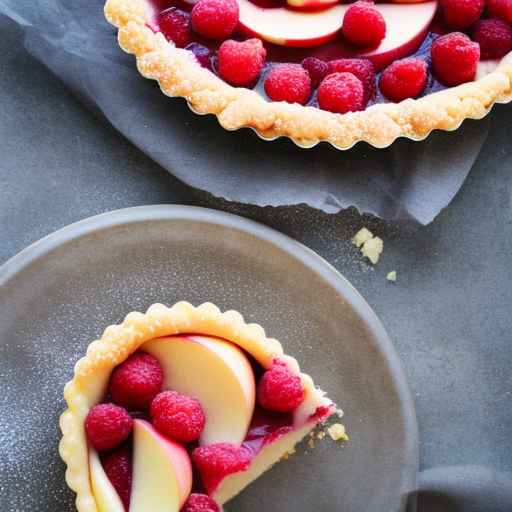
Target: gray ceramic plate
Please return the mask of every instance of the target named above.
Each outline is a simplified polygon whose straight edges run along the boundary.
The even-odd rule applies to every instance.
[[[61,394],[64,383],[71,377],[74,363],[107,325],[120,321],[130,310],[144,310],[155,301],[171,304],[182,299],[197,304],[210,300],[223,309],[237,308],[249,321],[261,322],[269,334],[280,339],[284,346],[346,412],[344,420],[352,439],[344,447],[325,439],[312,450],[306,448],[262,477],[227,507],[227,511],[259,512],[266,510],[305,512],[393,512],[403,510],[407,494],[415,487],[418,464],[417,429],[413,404],[399,360],[379,320],[355,289],[336,271],[313,252],[273,230],[235,216],[199,208],[172,206],[131,208],[95,217],[60,230],[18,254],[0,269],[0,374],[2,392],[0,398],[0,510],[74,511],[72,494],[65,488],[62,465],[57,453],[59,415],[64,406]]]

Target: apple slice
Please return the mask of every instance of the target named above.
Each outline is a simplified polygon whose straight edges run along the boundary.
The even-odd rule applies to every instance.
[[[337,4],[339,0],[287,0],[288,5],[294,8],[299,9],[308,10],[321,9]]]
[[[200,439],[200,444],[210,444],[222,442],[228,442],[241,445],[246,435],[253,413],[255,401],[255,379],[251,365],[246,355],[234,344],[214,337],[198,336],[172,336],[149,341],[143,345],[141,349],[156,357],[162,366],[164,373],[164,389],[170,389],[198,399],[202,406],[206,417],[206,424]]]
[[[177,443],[163,436],[147,421],[135,419],[133,432],[134,442],[133,479],[130,512],[178,512],[189,496],[192,486],[192,467],[190,459],[185,449]]]
[[[281,7],[268,9],[257,6],[249,0],[238,0],[240,9],[240,26],[243,31],[252,36],[256,35],[264,40],[277,45],[295,47],[307,47],[318,46],[333,39],[342,27],[344,16],[350,5],[337,5],[321,11],[296,11]],[[366,52],[348,47],[340,56],[363,56],[369,58],[380,67],[383,60],[389,62],[414,52],[425,36],[437,10],[438,0],[432,0],[420,3],[375,4],[375,8],[380,11],[386,21],[387,35],[378,47]]]
[[[338,5],[322,11],[295,11],[283,7],[271,8],[266,8],[255,5],[249,0],[238,0],[240,11],[239,25],[242,30],[252,36],[256,36],[276,45],[301,47],[317,46],[331,40],[341,28],[344,15],[349,6],[343,5]]]
[[[438,6],[438,0],[419,3],[407,3],[381,4],[377,6],[379,10],[385,19],[387,28],[385,38],[378,47],[368,52],[359,53],[359,56],[368,58],[372,61],[377,69],[381,69],[394,61],[411,54],[417,50],[428,33],[429,28],[435,16]]]
[[[89,451],[89,463],[91,484],[96,504],[99,512],[125,512],[123,504],[118,494],[106,474],[97,453],[94,449],[90,448]]]

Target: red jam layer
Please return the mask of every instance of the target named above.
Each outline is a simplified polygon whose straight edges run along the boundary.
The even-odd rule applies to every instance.
[[[242,444],[242,448],[246,449],[250,454],[250,458],[254,459],[264,447],[280,439],[294,430],[293,423],[293,414],[275,413],[264,410],[257,405],[246,438]],[[333,414],[334,410],[333,406],[322,406],[317,408],[314,414],[309,417],[307,421],[315,424],[323,421]],[[210,495],[215,490],[222,480],[232,473],[217,474],[214,478],[204,479],[202,483]]]

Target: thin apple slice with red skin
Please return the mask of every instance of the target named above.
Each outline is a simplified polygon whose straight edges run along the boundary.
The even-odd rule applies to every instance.
[[[330,6],[337,4],[340,0],[287,0],[287,4],[293,8],[298,9],[304,10],[323,9]],[[405,4],[414,3],[420,3],[426,0],[389,0],[393,3]]]
[[[162,435],[146,420],[134,419],[133,438],[134,449],[132,494],[130,504],[130,512],[179,512],[191,492],[192,484],[192,464],[187,452],[183,446]]]
[[[273,44],[286,47],[317,47],[334,39],[341,29],[344,16],[351,4],[337,5],[321,11],[310,12],[293,10],[282,7],[267,9],[256,6],[249,0],[238,0],[240,8],[240,29],[249,35],[258,37]],[[354,57],[364,57],[372,60],[377,68],[381,69],[393,61],[414,53],[428,33],[429,27],[433,20],[438,6],[438,0],[432,0],[420,3],[375,4],[375,8],[382,14],[386,22],[387,30],[386,36],[379,46],[370,50],[358,49],[345,44],[342,40],[332,43],[333,48],[329,48],[329,58]],[[314,56],[322,57],[323,50],[319,49],[318,55],[313,51]]]
[[[332,6],[338,3],[338,0],[287,0],[287,4],[291,7],[295,9],[304,10],[324,9],[328,7]]]
[[[151,354],[159,360],[164,372],[164,382],[163,387],[197,399],[201,403],[206,419],[205,426],[200,438],[200,445],[226,442],[241,445],[246,435],[253,414],[255,402],[255,378],[250,362],[242,350],[232,343],[215,337],[189,335],[187,336],[173,336],[152,340],[143,345],[142,350]]]
[[[257,37],[274,44],[283,46],[302,47],[318,46],[334,38],[342,26],[343,18],[348,6],[344,5],[338,5],[322,11],[307,12],[291,10],[284,7],[266,8],[256,5],[249,0],[238,0],[240,11],[239,28],[249,35]]]
[[[115,489],[106,474],[103,468],[98,455],[96,451],[91,447],[89,450],[89,461],[90,479],[94,497],[99,512],[125,512],[125,509],[121,500]]]

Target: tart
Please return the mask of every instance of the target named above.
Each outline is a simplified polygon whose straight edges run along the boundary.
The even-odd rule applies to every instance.
[[[106,19],[118,28],[118,40],[122,49],[136,56],[137,66],[143,76],[157,81],[165,95],[185,98],[193,111],[200,114],[215,114],[223,128],[230,130],[250,127],[266,140],[286,136],[302,147],[310,147],[325,140],[340,149],[347,149],[362,140],[376,147],[386,147],[399,137],[422,140],[434,129],[455,130],[467,118],[479,119],[485,116],[496,102],[506,103],[512,99],[512,0],[399,0],[344,2],[333,0],[106,0],[105,11]]]
[[[108,327],[100,339],[90,344],[85,357],[76,364],[74,377],[65,387],[64,394],[68,407],[61,417],[62,438],[59,452],[67,465],[66,481],[75,494],[78,512],[160,512],[183,512],[215,511],[292,450],[301,439],[336,412],[335,406],[306,374],[300,372],[297,361],[284,353],[279,341],[267,337],[259,325],[245,323],[241,315],[234,311],[222,312],[210,302],[197,307],[181,301],[170,308],[160,304],[152,305],[145,314],[135,312],[129,313],[121,324]]]

